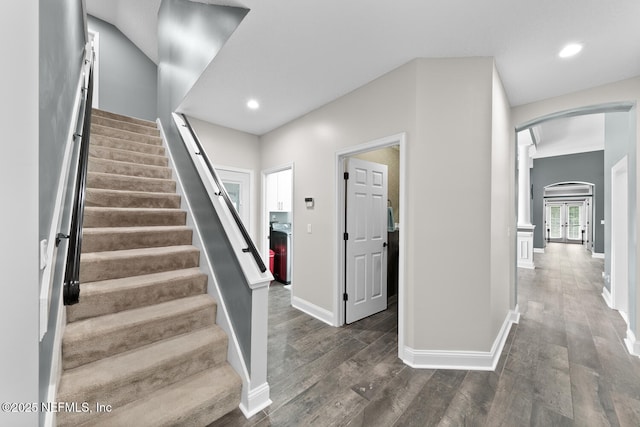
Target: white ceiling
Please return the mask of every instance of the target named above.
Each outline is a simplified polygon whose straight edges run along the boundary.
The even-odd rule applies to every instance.
[[[249,13],[181,105],[181,110],[206,121],[260,135],[311,111],[363,85],[389,71],[417,57],[494,56],[512,107],[518,105],[640,75],[640,0],[573,0],[532,2],[523,0],[446,1],[424,0],[334,0],[312,1],[288,0],[229,0],[205,2],[246,7]],[[88,13],[115,25],[153,60],[157,61],[157,11],[161,0],[86,0]],[[565,43],[578,41],[586,46],[574,59],[562,60],[556,56]],[[255,97],[261,104],[259,111],[248,111],[245,101]]]

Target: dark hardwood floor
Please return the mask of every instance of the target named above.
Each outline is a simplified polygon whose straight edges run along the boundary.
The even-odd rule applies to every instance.
[[[518,300],[521,313],[520,323],[512,328],[495,372],[411,369],[397,358],[397,307],[393,300],[387,311],[342,328],[333,328],[290,307],[290,292],[278,284],[272,285],[270,292],[268,367],[273,405],[247,421],[237,409],[211,426],[492,426],[640,426],[640,359],[629,355],[625,348],[626,325],[618,313],[608,308],[601,297],[603,260],[594,259],[578,245],[550,244],[544,254],[535,254],[536,270],[519,270]]]

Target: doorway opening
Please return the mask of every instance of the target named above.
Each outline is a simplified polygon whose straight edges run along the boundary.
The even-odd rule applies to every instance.
[[[348,294],[349,280],[358,280],[357,275],[360,274],[361,290],[364,290],[364,276],[368,274],[387,283],[370,281],[370,292],[378,292],[386,298],[390,295],[397,295],[398,311],[398,336],[399,356],[402,355],[404,331],[404,277],[406,218],[406,135],[402,133],[355,146],[336,153],[336,230],[335,245],[336,261],[334,297],[335,304],[334,317],[334,324],[339,327],[363,314],[351,318],[347,312],[350,308],[344,298],[352,298],[352,303],[356,301],[366,299],[366,295]],[[387,192],[386,196],[374,192],[370,193],[369,206],[376,206],[376,222],[359,222],[352,217],[358,206],[357,202],[349,202],[348,192],[350,191],[348,181],[357,178],[350,174],[349,180],[345,180],[345,173],[349,171],[349,164],[360,168],[359,174],[364,177],[366,165],[384,164],[384,156],[395,157],[396,163],[392,168],[387,168],[388,176],[394,173],[392,195]],[[357,236],[366,234],[368,228],[369,242],[381,250],[369,250],[371,256],[368,261],[361,257],[353,256],[350,272],[347,254],[356,255],[349,248],[349,241],[353,242]],[[379,171],[370,171],[371,185],[376,186],[376,176],[382,177]],[[364,196],[353,193],[352,196],[364,201]],[[354,225],[359,226],[360,230],[349,228]]]
[[[269,259],[270,269],[276,281],[282,283],[289,291],[293,283],[294,269],[293,245],[294,215],[293,201],[294,181],[294,164],[290,164],[268,170],[262,171],[263,183],[263,228],[262,245],[264,258]]]
[[[582,244],[588,251],[593,251],[593,225],[594,221],[593,210],[594,184],[584,182],[563,182],[549,185],[544,188],[543,202],[544,204],[543,217],[545,245],[551,242],[561,243]]]

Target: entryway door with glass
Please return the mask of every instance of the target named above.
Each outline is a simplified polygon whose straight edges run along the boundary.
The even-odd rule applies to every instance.
[[[585,224],[586,215],[585,214],[585,202],[545,202],[545,237],[548,242],[575,243],[583,244],[584,242],[586,229]]]

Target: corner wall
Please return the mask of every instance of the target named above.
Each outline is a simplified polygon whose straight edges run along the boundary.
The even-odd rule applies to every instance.
[[[0,85],[3,101],[0,105],[0,125],[3,131],[3,154],[0,158],[0,180],[11,185],[3,185],[3,195],[7,201],[2,210],[3,234],[3,248],[0,265],[4,295],[0,300],[0,333],[2,337],[2,350],[0,354],[0,402],[39,402],[38,383],[39,334],[38,313],[39,281],[38,253],[39,207],[38,195],[39,181],[38,161],[40,144],[38,127],[39,117],[39,23],[40,3],[45,3],[37,0],[25,0],[2,3],[0,17],[0,55],[3,59],[2,79]],[[38,426],[38,413],[13,413],[0,411],[0,426]]]
[[[108,111],[153,121],[158,117],[157,110],[157,66],[115,26],[92,16],[88,16],[88,28],[99,33],[99,65],[100,69],[98,86],[99,92],[99,108]]]

